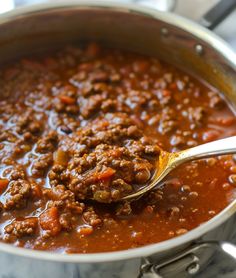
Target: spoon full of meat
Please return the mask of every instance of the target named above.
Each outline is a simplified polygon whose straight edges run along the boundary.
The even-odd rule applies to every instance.
[[[140,197],[154,188],[158,188],[158,185],[163,185],[161,182],[171,171],[180,165],[186,162],[210,157],[219,155],[223,155],[236,153],[236,136],[232,136],[227,138],[214,141],[191,148],[178,152],[170,153],[160,149],[160,154],[157,162],[156,163],[156,170],[152,178],[148,184],[135,192],[126,196],[122,197],[122,200],[130,200],[135,199]]]

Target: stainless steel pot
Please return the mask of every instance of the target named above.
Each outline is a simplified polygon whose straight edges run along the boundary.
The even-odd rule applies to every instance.
[[[209,31],[192,22],[173,14],[163,13],[148,8],[128,4],[111,2],[73,1],[66,1],[22,8],[0,17],[0,65],[23,55],[57,47],[64,44],[79,41],[95,40],[115,47],[127,49],[158,57],[180,67],[217,88],[229,100],[232,105],[236,104],[236,57],[232,50],[219,38]],[[235,221],[236,200],[212,219],[186,234],[164,242],[130,250],[115,252],[95,254],[76,254],[72,255],[26,250],[2,243],[0,243],[0,278],[7,277],[19,278],[80,277],[102,278],[111,277],[188,277],[199,272],[209,260],[214,252],[219,249],[236,258],[236,247],[224,241],[230,240]]]

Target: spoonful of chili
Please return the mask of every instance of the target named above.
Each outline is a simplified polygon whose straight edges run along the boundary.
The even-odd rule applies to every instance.
[[[229,154],[236,153],[236,136],[232,136],[227,138],[200,145],[183,151],[171,153],[161,150],[156,166],[157,169],[154,175],[149,184],[141,188],[136,192],[126,196],[121,199],[123,200],[128,200],[135,199],[141,196],[161,184],[161,181],[174,169],[180,165],[186,162],[200,159],[207,158],[212,156]]]

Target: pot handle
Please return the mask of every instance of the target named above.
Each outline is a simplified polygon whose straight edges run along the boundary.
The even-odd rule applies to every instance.
[[[232,259],[236,260],[236,246],[228,242],[220,241],[209,241],[205,242],[197,243],[191,247],[184,250],[178,254],[172,257],[160,262],[155,262],[155,259],[143,259],[138,278],[160,278],[183,277],[189,277],[193,275],[198,274],[202,269],[202,263],[201,259],[203,252],[205,252],[209,249],[214,252],[218,251],[226,255],[229,255]]]
[[[200,24],[205,27],[211,30],[212,30],[226,18],[236,7],[236,0],[230,0],[224,1],[226,0],[221,0],[202,17],[199,21]]]
[[[199,24],[211,30],[212,30],[226,18],[236,7],[236,0],[221,0],[215,5],[205,14],[198,20]],[[151,6],[149,7],[155,8],[162,11],[170,11],[174,12],[177,2],[177,0],[167,0],[163,1],[147,0],[130,0],[141,5]]]

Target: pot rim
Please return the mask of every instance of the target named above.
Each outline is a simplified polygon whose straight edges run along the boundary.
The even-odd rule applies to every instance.
[[[101,1],[97,2],[89,0],[81,0],[77,1],[73,0],[65,1],[66,0],[53,3],[36,4],[18,8],[10,12],[0,15],[0,25],[4,23],[9,22],[15,19],[34,15],[52,10],[71,9],[75,9],[79,10],[86,9],[102,9],[118,11],[130,14],[134,13],[140,15],[160,20],[190,33],[200,40],[205,42],[213,47],[236,71],[236,56],[233,50],[220,38],[212,32],[192,21],[184,18],[178,15],[165,12],[161,12],[150,8],[139,5],[113,1]],[[16,247],[6,243],[0,242],[0,251],[15,255],[31,258],[52,261],[76,263],[90,263],[107,262],[124,260],[143,257],[163,252],[181,245],[186,244],[200,237],[209,231],[215,228],[224,222],[236,212],[236,200],[235,200],[213,218],[181,236],[158,243],[152,244],[142,247],[119,251],[99,253],[79,254],[60,254],[48,251],[40,251]]]

